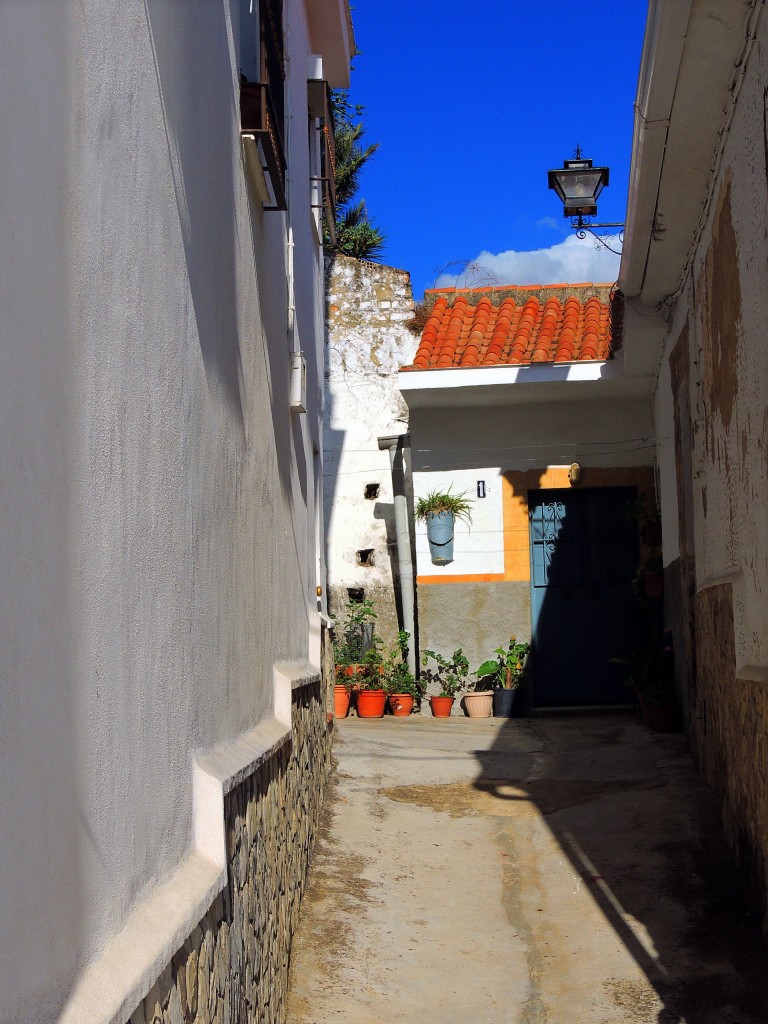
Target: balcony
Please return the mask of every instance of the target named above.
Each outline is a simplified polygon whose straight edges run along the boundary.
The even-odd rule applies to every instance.
[[[247,83],[240,86],[241,134],[244,138],[251,138],[256,142],[262,164],[262,168],[268,178],[269,196],[264,205],[265,210],[287,210],[287,204],[285,191],[286,161],[282,141],[282,127],[278,121],[268,83]]]
[[[325,220],[325,226],[332,244],[335,244],[336,201],[335,178],[335,152],[334,127],[331,100],[331,91],[327,81],[320,79],[309,79],[308,84],[309,115],[322,121],[320,132],[320,173],[310,180],[319,187],[320,203],[313,205],[321,207]]]

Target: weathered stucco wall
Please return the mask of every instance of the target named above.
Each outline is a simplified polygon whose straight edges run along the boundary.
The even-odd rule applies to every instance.
[[[413,301],[409,273],[339,255],[329,268],[328,291],[326,402],[324,421],[324,504],[326,520],[328,586],[332,611],[337,614],[346,604],[349,588],[362,588],[374,602],[378,616],[377,631],[390,643],[398,629],[394,580],[398,572],[389,453],[378,449],[377,437],[406,433],[409,413],[397,387],[397,369],[413,359],[419,338],[408,326],[413,318]],[[370,564],[360,564],[360,551],[371,551]],[[366,497],[366,487],[378,488],[377,497]]]
[[[421,649],[432,649],[449,656],[459,647],[470,663],[470,669],[474,670],[485,660],[494,657],[494,649],[506,644],[512,634],[527,642],[531,634],[530,584],[525,581],[478,583],[454,583],[450,585],[420,585],[418,589],[418,601]]]
[[[672,433],[675,451],[661,450],[662,508],[677,508],[678,525],[674,532],[665,529],[665,559],[680,590],[668,604],[687,664],[686,683],[691,701],[690,729],[693,745],[722,800],[727,831],[764,908],[768,868],[768,807],[766,751],[762,739],[768,729],[768,614],[768,399],[768,264],[765,258],[768,229],[768,135],[765,100],[768,90],[768,25],[763,17],[729,127],[707,217],[681,291],[671,307],[670,326],[654,405],[659,436]]]
[[[236,739],[273,714],[273,664],[315,657],[318,552],[314,504],[321,471],[322,261],[310,214],[306,71],[311,45],[302,1],[286,2],[287,106],[295,118],[288,156],[294,227],[297,329],[308,363],[309,413],[292,418],[288,406],[286,218],[250,201],[240,153],[238,78],[239,3],[61,0],[56,3],[13,3],[0,6],[0,121],[5,139],[0,210],[0,435],[0,583],[2,720],[0,818],[14,826],[0,830],[0,1021],[29,1024],[56,1020],[80,981],[153,894],[184,870],[195,846],[194,760],[201,751]],[[192,893],[180,889],[176,905],[196,906]]]

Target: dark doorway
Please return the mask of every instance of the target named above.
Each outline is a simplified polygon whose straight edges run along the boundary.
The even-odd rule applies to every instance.
[[[610,659],[626,657],[632,642],[636,605],[630,584],[637,568],[637,526],[628,515],[628,507],[637,495],[634,488],[530,491],[529,496],[533,638],[533,703],[535,707],[563,707],[632,704],[632,693],[623,682],[624,667],[610,663]]]

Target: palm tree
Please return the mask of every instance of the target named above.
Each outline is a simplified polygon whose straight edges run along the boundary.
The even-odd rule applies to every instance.
[[[350,105],[347,90],[334,90],[332,98],[334,118],[336,209],[336,243],[331,248],[334,253],[341,253],[359,259],[375,260],[380,256],[385,243],[385,235],[371,219],[364,200],[353,202],[359,189],[360,170],[379,148],[379,142],[363,148],[361,141],[365,129],[362,122],[354,122],[352,117],[361,115],[363,107]]]

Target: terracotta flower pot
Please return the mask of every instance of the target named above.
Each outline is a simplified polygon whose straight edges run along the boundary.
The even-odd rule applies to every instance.
[[[452,708],[454,701],[454,697],[434,696],[430,696],[430,704],[433,716],[437,718],[446,718],[450,717]]]
[[[396,717],[406,717],[410,715],[412,711],[414,702],[413,697],[407,694],[390,694],[388,698],[391,714]]]
[[[334,687],[334,713],[336,718],[343,718],[347,717],[349,710],[351,697],[349,692],[345,686],[337,683]]]
[[[663,596],[663,574],[659,572],[647,572],[644,576],[644,582],[645,596],[650,600],[660,600]]]
[[[493,690],[468,693],[463,698],[465,712],[468,717],[481,718],[486,718],[491,716],[493,708]]]
[[[386,692],[383,690],[361,690],[357,695],[357,709],[358,717],[363,718],[383,718],[386,701]]]
[[[659,732],[667,733],[680,731],[680,712],[677,704],[658,706],[651,706],[644,703],[640,697],[640,704],[643,721],[652,729]]]

